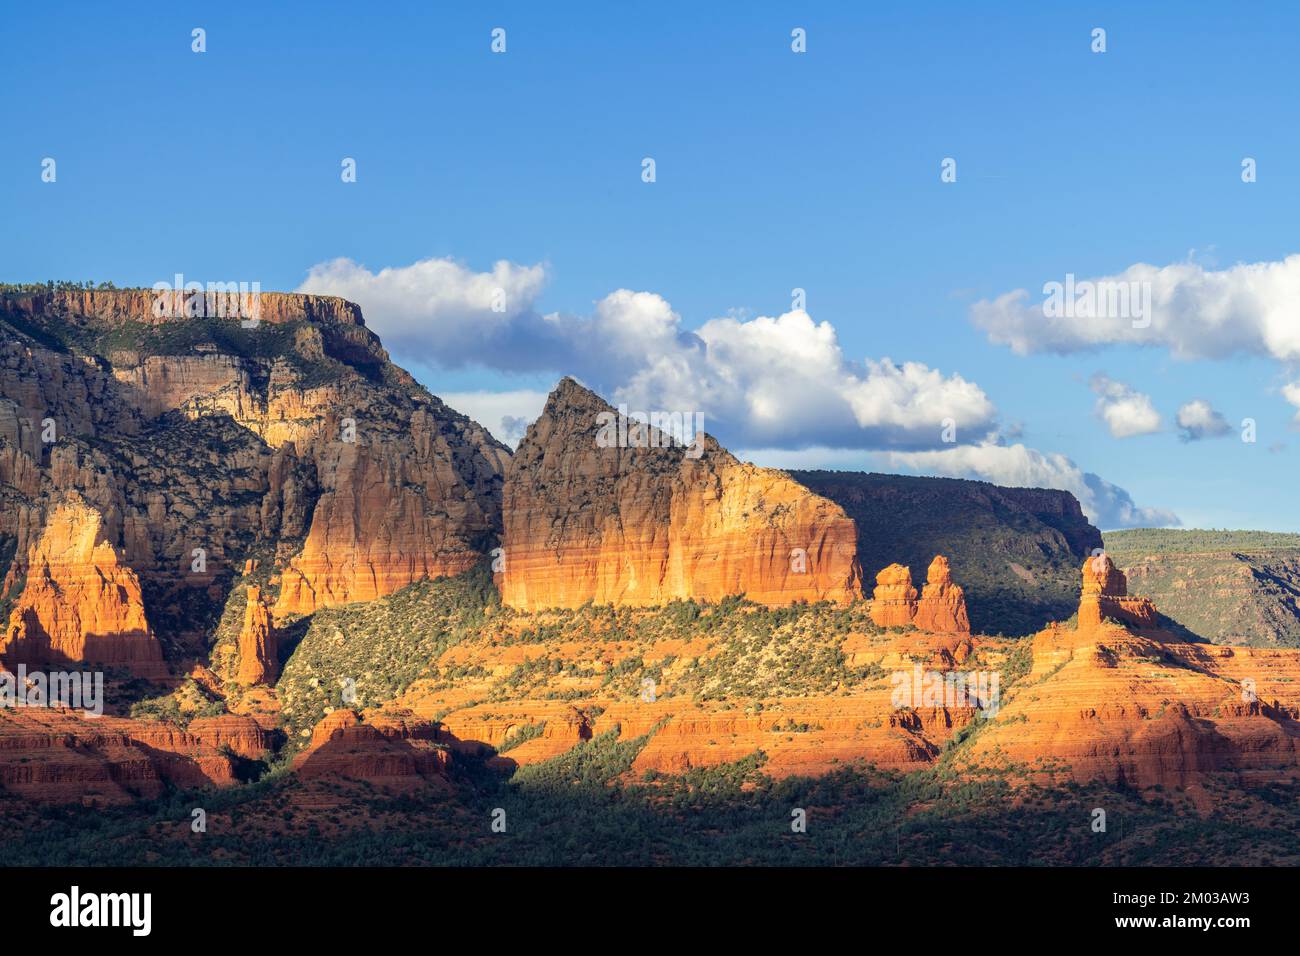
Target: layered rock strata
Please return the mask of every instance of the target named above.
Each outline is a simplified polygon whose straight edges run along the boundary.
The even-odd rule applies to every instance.
[[[805,490],[782,473],[742,463],[702,433],[689,448],[666,440],[662,433],[626,425],[610,405],[571,379],[564,379],[551,394],[541,417],[531,426],[509,465],[503,495],[504,531],[500,585],[504,602],[516,608],[576,607],[586,602],[647,605],[680,599],[715,600],[741,594],[758,603],[777,606],[800,600],[850,601],[857,593],[854,526],[840,507]],[[640,434],[641,441],[600,440],[605,435]]]

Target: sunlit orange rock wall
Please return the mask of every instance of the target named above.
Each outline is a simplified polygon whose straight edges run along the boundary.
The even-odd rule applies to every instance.
[[[121,563],[116,549],[104,537],[102,515],[74,494],[53,508],[25,559],[11,571],[10,587],[23,583],[4,634],[0,638],[0,657],[10,669],[24,663],[28,668],[86,664],[124,668],[140,676],[161,676],[167,673],[161,651],[147,620],[136,573]]]
[[[687,598],[714,600],[739,593],[762,604],[781,605],[800,600],[850,600],[857,592],[855,526],[838,506],[809,492],[782,473],[741,463],[706,436],[695,458],[679,447],[601,447],[597,441],[599,415],[614,411],[601,398],[567,378],[551,394],[543,415],[531,428],[509,464],[503,496],[504,568],[498,579],[504,602],[516,608],[575,607],[587,602],[646,605]]]

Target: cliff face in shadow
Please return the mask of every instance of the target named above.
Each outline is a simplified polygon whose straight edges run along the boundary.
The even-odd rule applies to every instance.
[[[856,525],[858,558],[865,581],[893,563],[920,570],[938,553],[947,556],[953,577],[963,586],[972,628],[975,632],[1023,636],[1073,614],[1077,605],[1079,564],[1103,543],[1101,533],[1088,522],[1074,496],[1064,491],[1003,487],[976,481],[851,472],[791,471],[790,476],[811,490],[841,506]]]

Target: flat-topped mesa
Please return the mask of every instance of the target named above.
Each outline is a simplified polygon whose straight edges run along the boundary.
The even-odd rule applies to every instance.
[[[7,296],[7,308],[23,317],[44,317],[59,313],[75,324],[80,316],[104,324],[141,323],[151,325],[161,325],[190,318],[242,318],[275,324],[300,321],[327,322],[364,326],[360,306],[339,297],[298,293],[262,292],[251,283],[205,283],[203,291],[183,291],[178,294],[169,290],[137,289],[52,290]]]
[[[875,624],[883,628],[911,625],[916,614],[918,593],[912,583],[910,568],[896,563],[888,566],[877,573],[870,613]]]
[[[587,602],[646,606],[682,599],[715,600],[738,594],[773,607],[801,600],[849,601],[858,595],[854,524],[839,506],[808,491],[781,472],[739,462],[709,436],[699,433],[688,448],[657,430],[644,428],[568,377],[550,394],[543,415],[531,426],[507,468],[503,494],[503,568],[498,580],[505,604],[522,609],[580,606]]]
[[[1082,568],[1083,585],[1078,614],[1078,626],[1080,630],[1091,630],[1101,626],[1103,619],[1109,618],[1136,629],[1152,629],[1158,627],[1158,611],[1148,598],[1128,596],[1126,575],[1115,566],[1109,555],[1100,554],[1086,560]]]
[[[135,675],[148,678],[165,676],[167,672],[159,644],[146,617],[139,580],[106,537],[103,515],[73,492],[51,509],[26,556],[14,565],[5,584],[8,589],[20,588],[6,629],[0,636],[0,658],[6,667],[53,668],[76,665],[94,665],[125,668]]]
[[[947,558],[938,554],[928,568],[927,580],[918,603],[914,624],[920,630],[945,633],[969,633],[971,629],[962,588],[953,582]]]
[[[18,508],[0,508],[0,541],[17,538],[20,555],[40,528],[41,502],[63,490],[78,490],[104,517],[108,540],[138,575],[150,600],[177,612],[157,615],[164,639],[198,646],[201,623],[190,611],[185,588],[222,579],[231,562],[257,548],[270,554],[281,575],[275,618],[309,614],[324,607],[379,598],[417,581],[464,572],[484,558],[484,543],[500,534],[500,485],[509,450],[480,426],[444,404],[391,362],[378,337],[365,326],[358,305],[330,296],[257,292],[255,315],[231,314],[229,290],[213,296],[227,311],[211,314],[206,292],[180,295],[180,310],[155,309],[162,291],[97,289],[0,294],[0,484],[18,490],[20,503],[36,517],[23,523]],[[194,550],[203,547],[209,578],[190,573]],[[0,575],[8,570],[0,547]]]

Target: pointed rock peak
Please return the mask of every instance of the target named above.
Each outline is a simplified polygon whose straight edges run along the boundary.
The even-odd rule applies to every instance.
[[[687,410],[632,409],[623,403],[616,407],[572,377],[565,376],[549,395],[542,414],[530,427],[516,454],[532,446],[560,443],[571,444],[581,435],[588,434],[597,448],[624,448],[636,450],[671,451],[672,457],[663,460],[674,463],[680,458],[691,460],[724,455],[730,460],[735,460],[715,439],[703,432],[703,415]]]
[[[939,555],[934,558],[927,571],[927,584],[947,584],[952,582],[952,576],[948,560],[944,555]]]
[[[566,377],[556,387],[509,463],[503,488],[504,564],[500,586],[505,604],[518,608],[578,607],[585,602],[649,605],[680,599],[718,600],[739,593],[758,603],[781,605],[800,600],[850,600],[858,594],[855,527],[842,508],[808,491],[782,472],[740,463],[702,430],[702,417],[694,412],[614,407],[574,380]]]
[[[918,605],[914,622],[918,629],[939,633],[970,633],[970,625],[962,588],[953,581],[948,562],[944,555],[935,556],[928,569],[927,580]]]
[[[597,413],[602,411],[613,410],[612,406],[596,392],[581,384],[574,377],[564,376],[550,392],[543,411],[543,416],[557,416],[572,411]]]

